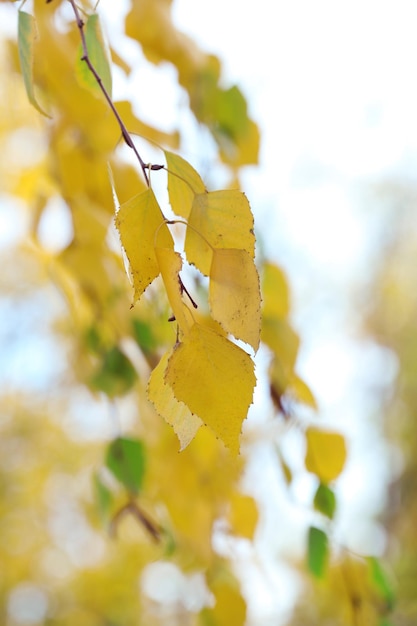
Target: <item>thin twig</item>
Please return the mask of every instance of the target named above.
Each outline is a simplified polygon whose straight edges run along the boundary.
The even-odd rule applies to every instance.
[[[137,503],[130,499],[114,516],[111,522],[110,529],[110,535],[114,537],[116,536],[118,527],[122,518],[129,513],[140,523],[142,524],[155,542],[160,542],[161,540],[162,529],[156,524],[142,511]]]
[[[104,85],[100,76],[91,62],[88,51],[84,30],[84,22],[81,17],[77,6],[74,0],[68,0],[72,7],[80,34],[83,52],[81,60],[85,62],[100,88],[119,125],[124,141],[133,151],[139,162],[147,185],[149,186],[149,179],[147,171],[149,165],[144,162],[139,153],[129,133],[112,101],[112,100]]]

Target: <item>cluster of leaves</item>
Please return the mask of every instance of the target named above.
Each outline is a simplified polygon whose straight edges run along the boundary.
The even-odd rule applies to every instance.
[[[288,418],[292,404],[299,402],[316,409],[313,393],[295,371],[300,339],[291,325],[288,287],[282,270],[270,261],[255,265],[254,221],[247,197],[238,189],[209,190],[194,167],[178,154],[179,132],[162,132],[138,119],[130,102],[113,102],[110,57],[127,76],[132,67],[104,42],[98,15],[90,6],[56,0],[52,3],[35,2],[35,16],[19,10],[17,43],[8,41],[8,72],[22,71],[27,97],[37,111],[34,115],[24,106],[21,92],[16,114],[16,128],[34,126],[42,136],[41,156],[33,165],[8,173],[6,191],[22,199],[31,208],[31,255],[46,269],[65,296],[69,314],[63,325],[71,339],[74,377],[95,394],[103,394],[115,407],[122,406],[122,398],[131,398],[134,409],[134,434],[120,433],[110,441],[104,455],[96,448],[91,463],[102,467],[94,473],[95,507],[92,519],[97,512],[119,538],[118,556],[113,555],[114,576],[120,576],[130,589],[132,580],[151,560],[171,558],[185,571],[203,570],[216,604],[200,612],[201,625],[244,624],[247,610],[232,565],[212,547],[215,521],[226,520],[229,534],[253,540],[258,517],[256,501],[242,491],[240,482],[247,459],[239,454],[242,425],[250,407],[256,382],[254,360],[261,342],[270,355],[269,382],[271,406]],[[237,87],[222,88],[219,59],[202,51],[173,25],[170,0],[134,0],[125,21],[125,34],[140,43],[147,59],[156,64],[167,61],[177,67],[179,84],[188,92],[191,111],[210,131],[233,180],[240,166],[258,162],[259,130],[248,115],[245,99]],[[346,456],[345,439],[339,434],[314,426],[300,427],[306,442],[305,469],[318,477],[313,506],[329,521],[334,517],[337,503],[333,485],[343,468]],[[62,587],[53,623],[99,624],[100,612],[115,625],[124,623],[141,608],[139,599],[125,598],[123,614],[117,589],[90,604],[82,590],[88,577],[73,573],[73,592],[85,607],[85,616],[76,611]],[[58,252],[46,252],[39,239],[42,221],[56,199],[64,203],[72,221],[71,241]],[[317,578],[328,576],[329,544],[325,530],[311,526],[308,532],[307,564]],[[164,147],[165,166],[146,164],[135,147],[133,133]],[[167,177],[169,207],[163,207],[151,183],[156,176]],[[121,137],[138,159],[140,174],[115,149]],[[125,252],[133,291],[126,276],[121,247]],[[102,577],[107,590],[111,573],[103,568]],[[132,530],[129,521],[137,522],[145,537]],[[158,416],[170,424],[180,443],[181,455],[175,437]],[[20,574],[14,570],[8,586],[16,585]],[[122,247],[113,244],[114,222]],[[136,560],[124,566],[133,545]],[[45,470],[39,458],[39,483]],[[38,113],[46,114],[42,125]]]

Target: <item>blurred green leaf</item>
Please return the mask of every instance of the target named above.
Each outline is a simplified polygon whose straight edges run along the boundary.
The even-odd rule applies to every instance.
[[[101,518],[104,522],[108,521],[110,517],[111,508],[113,501],[113,495],[107,486],[103,482],[101,478],[98,473],[95,473],[93,477],[94,496],[98,512]]]
[[[152,331],[151,325],[139,319],[133,319],[132,323],[133,331],[133,335],[135,340],[145,355],[147,355],[153,351],[157,346],[157,342]]]
[[[105,392],[110,397],[124,394],[132,388],[137,379],[137,374],[131,362],[116,345],[104,354],[103,360],[100,369],[92,378],[91,385],[94,390]]]
[[[124,485],[129,492],[136,494],[140,491],[142,484],[145,471],[145,447],[142,441],[134,439],[119,437],[112,442],[108,448],[105,463],[108,468],[122,485]]]
[[[33,52],[34,42],[36,38],[36,21],[33,16],[19,9],[18,14],[18,49],[20,62],[24,83],[29,101],[42,115],[49,117],[46,112],[42,109],[37,101],[34,90],[33,75],[33,60],[34,54]]]
[[[318,578],[322,578],[325,572],[328,558],[328,539],[325,532],[315,527],[310,527],[308,533],[308,549],[307,558],[308,568],[313,575]]]
[[[393,609],[395,601],[395,594],[389,579],[380,562],[376,557],[367,557],[367,559],[371,580],[378,593],[385,603],[389,610]]]
[[[336,497],[333,491],[326,485],[320,484],[317,489],[316,493],[314,497],[314,508],[328,517],[328,518],[333,519],[336,508]]]
[[[102,33],[98,14],[94,13],[87,18],[84,28],[86,44],[89,58],[94,68],[101,79],[104,87],[111,98],[112,91],[112,79],[110,65],[110,54]],[[82,58],[84,53],[81,47],[76,67],[76,75],[81,85],[90,89],[96,94],[102,92],[95,78],[91,72],[86,62]]]

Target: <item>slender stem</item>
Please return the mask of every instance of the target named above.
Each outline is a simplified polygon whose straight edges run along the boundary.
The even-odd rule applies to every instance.
[[[149,180],[147,170],[149,166],[144,162],[139,153],[125,125],[113,103],[111,98],[104,85],[100,76],[95,69],[91,62],[88,51],[84,30],[84,22],[81,17],[77,6],[74,0],[68,0],[72,7],[80,34],[83,52],[82,61],[85,61],[90,71],[93,75],[101,90],[119,125],[124,141],[133,151],[139,162],[147,185],[149,186]]]
[[[111,522],[110,529],[110,533],[112,536],[116,536],[119,523],[124,516],[129,513],[141,523],[156,543],[161,540],[162,529],[149,518],[147,516],[140,508],[138,504],[132,500],[129,500],[114,516]]]

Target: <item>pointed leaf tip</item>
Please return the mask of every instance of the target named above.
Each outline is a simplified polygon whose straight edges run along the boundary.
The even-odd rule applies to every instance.
[[[168,362],[165,377],[166,383],[172,387],[175,397],[182,402],[210,428],[234,454],[238,454],[241,428],[253,398],[253,392],[256,382],[253,361],[247,353],[229,340],[210,329],[195,323],[182,343],[177,344]]]
[[[120,235],[121,242],[128,258],[134,287],[134,303],[139,299],[145,290],[160,273],[160,268],[155,254],[154,243],[157,234],[157,243],[165,248],[173,248],[173,241],[167,226],[164,222],[164,217],[152,189],[147,189],[122,205],[116,215],[115,222]]]
[[[19,9],[18,14],[18,50],[23,79],[28,99],[37,111],[46,117],[51,118],[41,107],[38,102],[35,94],[33,78],[34,45],[37,35],[36,21],[33,16]]]

